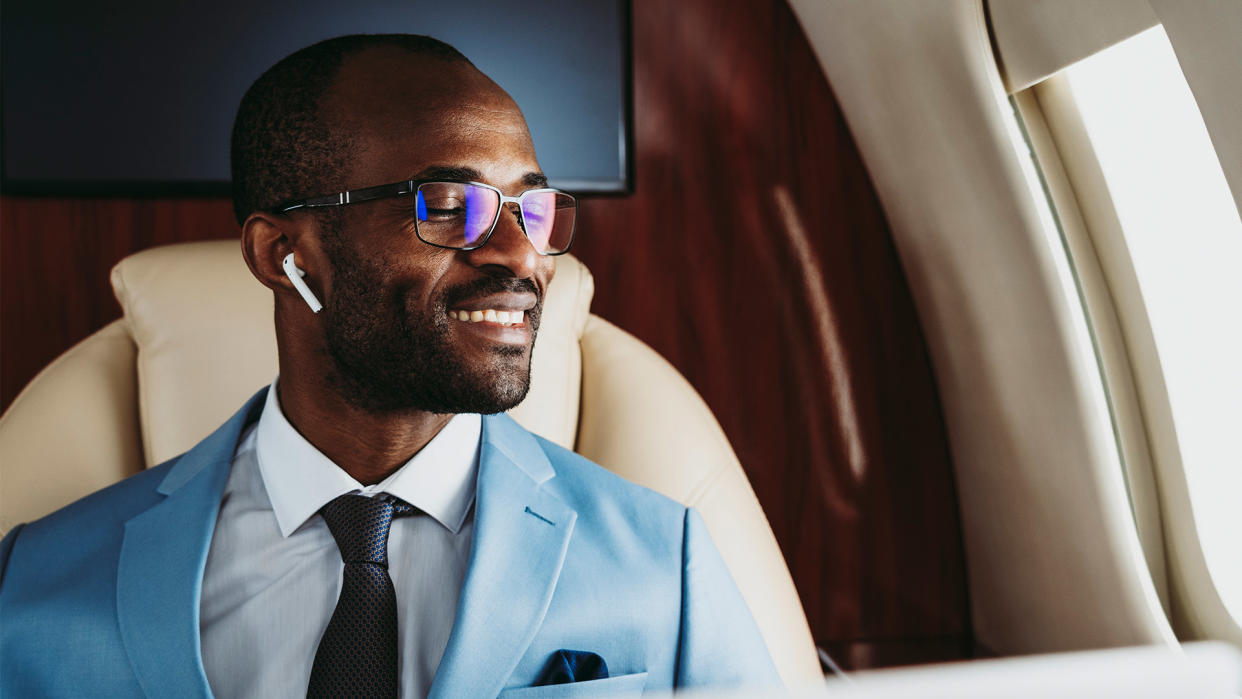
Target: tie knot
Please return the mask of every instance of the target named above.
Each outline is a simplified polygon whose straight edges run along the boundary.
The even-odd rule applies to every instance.
[[[369,497],[352,493],[340,496],[323,506],[320,511],[336,542],[344,563],[371,563],[387,567],[387,543],[392,517],[408,514],[414,509],[409,505],[386,494]]]

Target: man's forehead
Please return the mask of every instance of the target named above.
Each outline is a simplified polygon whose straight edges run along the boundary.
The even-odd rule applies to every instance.
[[[485,174],[481,177],[452,178],[490,181],[500,174],[506,183],[529,172],[538,172],[529,132],[520,110],[506,93],[469,63],[447,61],[392,50],[365,52],[346,60],[324,105],[330,128],[339,129],[362,161],[353,163],[367,171],[375,167],[395,173],[401,168],[400,178],[412,176],[409,167],[466,167]],[[359,177],[379,177],[380,172],[353,172]]]
[[[494,119],[510,119],[521,114],[507,93],[468,62],[446,60],[436,57],[420,55],[396,48],[381,48],[364,51],[346,58],[326,96],[325,106],[331,111],[343,112],[355,118],[366,117],[382,118],[393,113],[409,118],[421,115],[436,116],[441,120],[470,111],[476,116],[489,116]]]

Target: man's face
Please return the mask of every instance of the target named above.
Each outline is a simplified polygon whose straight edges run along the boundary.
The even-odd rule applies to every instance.
[[[418,410],[440,413],[497,412],[516,406],[528,391],[531,353],[545,293],[554,269],[552,258],[538,255],[522,233],[513,210],[505,207],[487,245],[471,252],[442,249],[422,243],[415,234],[412,196],[347,205],[336,220],[329,218],[323,248],[332,266],[322,318],[335,386],[349,402],[371,412]],[[543,183],[525,121],[510,98],[469,66],[417,59],[401,52],[372,51],[347,62],[328,102],[335,123],[349,130],[354,160],[342,175],[342,191],[411,179],[458,179],[489,183],[511,197]],[[520,323],[461,320],[461,312],[523,312]]]

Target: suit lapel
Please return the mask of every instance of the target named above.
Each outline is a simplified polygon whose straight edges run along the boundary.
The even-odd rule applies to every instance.
[[[560,574],[577,512],[539,486],[556,474],[533,436],[504,415],[484,417],[471,556],[457,608],[454,627],[429,694],[430,698],[467,696],[488,697],[497,696],[541,625]]]
[[[122,640],[144,693],[151,696],[211,697],[201,657],[199,614],[203,570],[232,458],[242,427],[262,409],[265,388],[218,430],[178,460],[156,490],[166,498],[127,521],[118,563],[117,592],[118,619]]]

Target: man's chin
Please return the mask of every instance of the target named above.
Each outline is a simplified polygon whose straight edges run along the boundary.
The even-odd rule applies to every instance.
[[[368,372],[364,374],[338,374],[334,384],[339,395],[351,404],[367,412],[379,415],[418,412],[441,414],[473,413],[488,414],[503,412],[519,404],[526,397],[530,382],[529,361],[491,363],[485,371],[441,365],[429,372],[420,372],[414,375],[392,372],[386,375]]]
[[[529,392],[530,376],[528,367],[524,367],[520,370],[506,373],[502,378],[494,378],[490,381],[472,382],[469,387],[463,385],[458,393],[461,409],[450,412],[492,414],[506,411],[521,403]]]
[[[523,356],[506,358],[510,361],[489,362],[487,368],[482,371],[447,372],[439,377],[438,385],[423,384],[417,387],[412,386],[410,408],[418,409],[421,402],[431,412],[446,414],[469,413],[492,414],[506,411],[521,403],[527,395],[530,384],[529,361]]]

